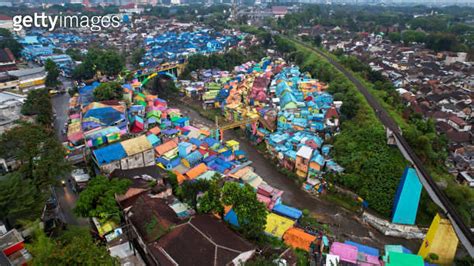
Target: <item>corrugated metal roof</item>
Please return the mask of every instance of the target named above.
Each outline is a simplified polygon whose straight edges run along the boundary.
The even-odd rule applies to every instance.
[[[126,152],[121,144],[122,143],[116,143],[93,151],[93,153],[96,159],[99,166],[110,163],[114,161],[120,160],[123,158],[127,157],[127,153]]]
[[[147,150],[152,149],[152,146],[145,135],[142,135],[142,136],[124,141],[122,142],[121,143],[128,156],[130,156]]]
[[[290,219],[273,213],[269,213],[266,218],[266,221],[265,232],[279,238],[282,238],[284,234],[288,229],[292,228],[295,222],[294,221]]]
[[[203,163],[201,163],[191,169],[187,172],[186,171],[186,176],[191,179],[194,179],[208,170],[208,167]]]
[[[310,159],[313,151],[313,149],[305,145],[304,145],[298,150],[297,155],[297,156],[302,157],[306,159]]]

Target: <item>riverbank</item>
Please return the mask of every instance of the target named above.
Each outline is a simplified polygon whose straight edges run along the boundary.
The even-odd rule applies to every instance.
[[[335,204],[335,201],[324,199],[324,197],[315,197],[303,191],[300,187],[294,180],[279,172],[275,165],[261,154],[253,144],[240,134],[233,130],[225,131],[224,140],[234,139],[240,141],[240,149],[246,152],[248,159],[253,162],[255,172],[261,176],[267,183],[274,187],[286,191],[283,195],[283,201],[295,207],[302,209],[307,209],[320,223],[328,225],[338,240],[343,240],[350,239],[354,241],[362,242],[381,249],[387,244],[401,244],[415,252],[417,251],[421,242],[414,240],[409,240],[385,236],[373,228],[363,222],[359,214],[349,211],[342,207]],[[204,116],[199,112],[196,104],[189,101],[183,101],[178,98],[174,98],[169,101],[170,106],[181,109],[195,124],[212,128],[215,122]]]

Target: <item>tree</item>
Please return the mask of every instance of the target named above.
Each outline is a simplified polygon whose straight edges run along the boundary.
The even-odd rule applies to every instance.
[[[267,212],[265,205],[258,200],[255,192],[250,185],[246,184],[242,187],[240,184],[233,182],[226,182],[222,189],[222,202],[226,205],[231,205],[238,218],[239,225],[240,225],[239,229],[249,238],[256,238],[260,237],[265,228]]]
[[[78,49],[73,48],[69,48],[66,50],[66,54],[70,56],[73,60],[77,61],[81,61],[83,60],[83,56],[80,50]]]
[[[55,137],[53,132],[45,129],[43,126],[29,123],[24,123],[6,132],[0,136],[0,157],[5,158],[14,157],[19,162],[20,166],[18,171],[23,178],[32,180],[33,184],[39,189],[44,189],[56,183],[58,177],[69,172],[70,166],[65,157],[65,152],[62,146]]]
[[[0,49],[7,48],[9,48],[15,57],[18,58],[21,56],[21,52],[23,48],[23,47],[17,40],[12,37],[11,33],[8,34],[4,32],[2,33],[0,33]]]
[[[86,57],[82,63],[74,69],[72,76],[74,79],[79,80],[88,80],[94,78],[94,77],[96,73],[96,66],[92,59],[88,57]]]
[[[59,84],[58,78],[60,73],[58,67],[56,63],[50,59],[47,59],[45,63],[45,70],[47,71],[47,75],[45,83],[47,87],[54,87]]]
[[[74,209],[74,212],[81,217],[96,217],[103,222],[111,219],[115,221],[120,221],[120,210],[115,200],[115,194],[123,194],[127,189],[131,183],[131,181],[127,179],[113,179],[109,180],[106,176],[95,176],[89,183],[86,189],[80,193],[79,198]]]
[[[412,42],[419,43],[424,43],[426,39],[426,34],[423,32],[412,30],[407,30],[401,33],[401,39],[405,44],[414,43]]]
[[[318,47],[320,47],[322,42],[322,38],[321,35],[317,34],[314,38],[313,43],[314,41],[314,44]]]
[[[186,181],[178,188],[177,195],[179,198],[194,208],[198,207],[197,206],[198,201],[197,197],[200,193],[204,193],[210,189],[211,183],[209,180],[205,180],[199,179],[198,180],[188,181]]]
[[[86,80],[94,77],[97,71],[99,71],[103,74],[111,76],[114,76],[120,73],[124,67],[124,59],[118,52],[114,50],[90,49],[86,55],[84,56],[83,63],[81,64],[74,70],[73,75],[73,79],[82,79]]]
[[[21,112],[24,115],[30,116],[33,115],[37,115],[36,119],[38,123],[50,127],[54,120],[53,115],[53,111],[50,97],[46,89],[39,89],[35,90],[29,91],[25,102],[22,107]]]
[[[0,219],[11,226],[15,226],[18,220],[34,220],[40,216],[46,198],[44,193],[37,189],[31,179],[25,179],[21,177],[20,173],[16,172],[14,173],[10,173],[0,180]]]
[[[131,58],[131,62],[136,68],[142,60],[143,57],[145,53],[145,49],[141,47],[136,49],[135,49],[133,53],[132,54]]]
[[[459,44],[456,35],[449,33],[435,33],[427,36],[426,41],[426,47],[430,49],[432,49],[436,51],[455,51]]]
[[[120,54],[117,52],[113,50],[106,50],[105,52],[101,51],[98,58],[96,62],[97,67],[98,65],[98,70],[100,70],[103,74],[111,76],[114,76],[120,73],[124,67],[124,61]]]
[[[204,213],[214,213],[218,214],[222,216],[224,211],[223,205],[221,201],[221,190],[219,184],[220,175],[216,174],[210,182],[208,190],[202,195],[197,206],[199,212]]]
[[[101,83],[98,87],[94,89],[93,94],[95,101],[116,100],[121,100],[123,97],[123,89],[120,83],[116,82],[109,82],[105,83]]]
[[[390,32],[387,37],[388,37],[389,40],[393,43],[399,43],[401,40],[401,34],[398,32]]]
[[[8,29],[4,28],[0,28],[0,37],[8,38],[12,38],[13,37],[11,32]]]
[[[41,229],[37,228],[34,233],[33,243],[27,245],[26,247],[32,255],[33,259],[28,263],[32,265],[119,265],[119,264],[116,258],[111,257],[106,248],[93,240],[87,228],[72,227],[63,233],[62,235],[55,239],[49,238]]]

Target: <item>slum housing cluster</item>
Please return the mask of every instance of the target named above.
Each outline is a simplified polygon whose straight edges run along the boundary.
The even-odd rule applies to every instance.
[[[200,81],[181,81],[183,91],[187,96],[200,99],[205,108],[219,108],[227,121],[243,128],[250,140],[256,143],[264,142],[267,150],[280,165],[305,180],[303,188],[309,191],[322,192],[327,184],[323,177],[326,171],[341,172],[345,170],[329,157],[331,146],[323,143],[338,131],[339,121],[339,109],[343,102],[334,102],[332,96],[325,91],[326,86],[306,74],[301,73],[297,67],[286,65],[284,61],[265,58],[259,63],[249,62],[235,68],[233,72],[214,70],[199,70],[196,74]],[[395,197],[391,223],[414,226],[422,187],[414,169],[406,168]],[[444,220],[445,226],[442,232],[434,228],[424,241],[435,236],[450,239],[449,246],[443,248],[433,245],[428,247],[432,250],[443,254],[439,261],[451,262],[456,252],[457,238],[448,221]],[[378,255],[373,252],[365,254],[366,261],[361,262],[356,248],[339,244],[332,248],[329,254],[338,254],[343,261],[354,263],[367,263],[371,266],[377,259]],[[238,170],[229,176],[242,176],[247,179],[251,177],[251,183],[259,183],[261,178],[246,167]],[[415,255],[395,255],[398,260],[414,260],[423,263],[423,259]],[[235,213],[229,211],[225,217],[231,224],[236,225]],[[345,253],[352,249],[355,256],[350,260]],[[283,220],[279,224],[287,224],[289,229],[292,222]],[[266,199],[267,207],[275,206],[273,202]],[[420,253],[424,258],[428,253],[420,249]],[[436,217],[432,224],[440,224]],[[385,262],[389,254],[390,249],[386,253]],[[278,213],[278,209],[273,208],[273,212]],[[267,220],[267,227],[272,223]],[[258,188],[257,193],[263,189]]]
[[[28,35],[19,40],[23,46],[22,55],[27,61],[32,61],[38,64],[43,65],[49,59],[56,63],[61,72],[65,76],[70,77],[75,66],[75,63],[71,57],[64,53],[66,49],[83,42],[82,38],[73,34],[51,33],[44,33],[41,31],[34,31],[29,35]],[[58,53],[59,49],[63,52]]]
[[[234,32],[217,32],[211,29],[191,25],[187,26],[185,25],[172,31],[161,32],[144,38],[145,54],[139,66],[149,68],[153,68],[163,63],[182,62],[191,55],[196,54],[209,54],[222,51],[225,49],[236,45],[243,40],[246,34]]]
[[[220,108],[224,117],[231,123],[235,123],[239,121],[249,121],[243,125],[250,140],[257,144],[264,142],[269,153],[278,160],[278,164],[305,180],[304,188],[309,191],[321,192],[326,185],[323,176],[324,171],[343,172],[342,168],[329,157],[331,146],[323,143],[339,130],[339,108],[343,102],[334,102],[333,97],[325,91],[327,86],[306,74],[301,73],[297,67],[288,65],[281,59],[273,60],[265,58],[258,62],[248,62],[235,68],[233,72],[213,70],[201,70],[197,75],[201,80],[197,82],[182,81],[182,89],[186,95],[201,99],[205,108]]]
[[[209,180],[216,177],[224,178],[228,182],[247,183],[255,189],[259,201],[265,204],[268,211],[266,219],[265,233],[280,239],[293,248],[298,248],[318,254],[328,254],[318,258],[328,263],[336,261],[366,265],[383,265],[384,261],[378,259],[378,250],[353,242],[332,242],[321,232],[308,231],[299,224],[302,214],[300,210],[284,204],[281,199],[284,192],[269,185],[256,174],[236,140],[220,141],[213,138],[212,129],[191,125],[190,120],[177,109],[168,107],[167,102],[155,96],[141,92],[134,84],[123,84],[123,96],[130,101],[115,101],[93,102],[90,97],[92,92],[100,83],[95,83],[81,88],[78,95],[71,99],[70,122],[68,129],[68,139],[72,148],[76,145],[87,147],[99,171],[112,178],[124,178],[132,180],[132,184],[125,194],[117,196],[117,201],[125,213],[126,225],[111,221],[101,221],[93,219],[100,236],[104,238],[112,255],[119,256],[122,261],[143,260],[156,265],[173,262],[184,264],[198,261],[204,264],[222,264],[244,262],[252,257],[256,248],[226,226],[224,222],[239,228],[239,219],[231,206],[226,207],[222,220],[210,215],[196,215],[194,210],[174,197],[170,185],[165,177],[167,171],[175,172],[179,184],[201,179]],[[388,246],[387,257],[391,264],[398,260],[405,261],[412,260],[424,263],[422,258],[409,252],[401,246]],[[133,256],[124,231],[126,226],[131,226],[145,257]],[[203,247],[202,253],[193,256],[196,244]],[[232,253],[218,251],[231,249]],[[182,256],[183,252],[188,252],[189,256]]]
[[[194,214],[194,210],[173,197],[170,187],[162,177],[165,170],[175,172],[179,184],[201,179],[208,180],[217,177],[223,177],[230,182],[247,183],[255,189],[259,200],[265,204],[269,210],[265,232],[281,238],[288,229],[292,229],[302,214],[301,211],[283,204],[281,200],[282,192],[270,186],[254,173],[237,141],[233,140],[222,142],[212,138],[211,129],[191,126],[189,118],[182,115],[179,109],[169,108],[167,102],[153,95],[146,94],[131,86],[137,82],[123,85],[123,96],[130,101],[115,101],[93,102],[90,96],[99,83],[94,83],[79,89],[79,94],[71,99],[70,112],[70,121],[67,132],[69,149],[73,150],[79,147],[90,152],[95,163],[100,172],[111,177],[133,178],[134,184],[124,196],[118,198],[120,203],[126,204],[134,215],[131,221],[147,245],[143,247],[156,260],[161,262],[160,255],[154,254],[166,246],[162,240],[147,235],[149,231],[140,229],[145,224],[135,224],[148,218],[155,220],[142,211],[135,211],[134,208],[149,209],[154,206],[160,207],[148,215],[152,216],[157,212],[164,211],[164,217],[172,217],[166,227],[182,222],[188,223],[190,228],[197,226],[194,221],[202,220],[201,225],[223,227],[222,223],[209,216],[195,216],[190,220],[186,220]],[[121,226],[110,221],[101,224],[96,220],[100,235],[111,241],[119,236],[117,229]],[[224,220],[234,224],[237,219],[232,209],[227,209]],[[311,237],[301,229],[297,234],[289,238],[294,240],[300,237]],[[229,234],[229,239],[240,238],[228,229],[221,229]],[[151,190],[153,197],[149,195],[149,181],[156,181]],[[242,260],[252,255],[253,250],[250,254],[235,256]],[[131,198],[138,198],[136,205],[130,205]],[[250,245],[246,243],[245,253],[252,250]],[[163,219],[161,212],[159,216],[160,226]],[[286,227],[279,226],[283,220]],[[182,232],[187,237],[192,237],[186,232]],[[131,103],[128,107],[125,102]]]

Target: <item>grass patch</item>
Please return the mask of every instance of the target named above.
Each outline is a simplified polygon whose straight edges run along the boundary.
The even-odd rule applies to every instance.
[[[340,193],[334,193],[331,192],[324,194],[320,197],[330,202],[332,202],[350,211],[354,212],[358,212],[360,209],[360,204],[359,204],[351,198],[344,195]]]

